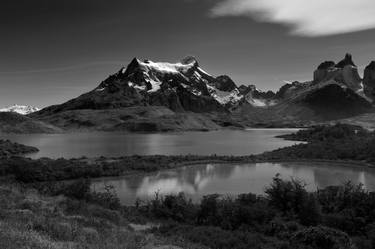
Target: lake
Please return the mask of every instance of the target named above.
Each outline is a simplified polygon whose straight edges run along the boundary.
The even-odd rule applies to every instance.
[[[203,155],[209,155],[213,154],[222,155],[245,155],[256,154],[295,144],[296,142],[288,141],[274,137],[276,136],[295,132],[299,129],[250,129],[246,130],[223,130],[207,132],[160,133],[158,134],[133,134],[117,132],[75,133],[59,134],[0,134],[0,139],[9,139],[12,141],[36,147],[40,150],[39,152],[28,156],[32,158],[48,157],[53,158],[75,158],[83,156],[92,157],[104,156],[109,157],[116,157],[128,155],[184,155],[188,154]]]
[[[339,164],[329,163],[302,163],[295,162],[291,163],[262,163],[240,164],[209,164],[184,167],[176,169],[157,172],[144,176],[119,177],[113,178],[97,179],[93,181],[92,188],[98,191],[102,191],[105,185],[113,185],[122,203],[126,205],[133,205],[137,199],[146,200],[154,197],[156,192],[164,194],[184,192],[189,197],[196,201],[200,199],[204,195],[217,193],[224,195],[235,195],[241,193],[250,193],[263,194],[265,187],[269,185],[276,174],[280,173],[282,178],[287,179],[293,178],[302,180],[307,184],[306,188],[311,191],[333,185],[339,185],[349,180],[355,183],[362,183],[367,190],[375,191],[375,169],[370,169],[358,166],[357,167],[343,166]]]

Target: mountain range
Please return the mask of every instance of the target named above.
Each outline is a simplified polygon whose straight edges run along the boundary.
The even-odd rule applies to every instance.
[[[294,82],[283,85],[277,92],[267,91],[260,91],[255,85],[238,85],[227,75],[214,76],[203,69],[195,57],[189,56],[176,63],[156,62],[134,58],[129,64],[103,81],[91,91],[83,94],[65,103],[48,107],[27,116],[63,130],[98,130],[149,131],[204,130],[219,129],[223,127],[247,127],[251,126],[270,127],[294,127],[306,126],[316,123],[348,118],[365,113],[373,113],[373,100],[375,96],[375,61],[371,62],[365,69],[363,80],[359,75],[358,70],[350,54],[346,54],[344,59],[336,63],[332,61],[325,61],[318,65],[313,74],[313,80],[306,82]]]
[[[0,108],[0,112],[13,112],[18,113],[22,115],[27,115],[34,112],[39,111],[40,109],[36,107],[24,105],[18,105],[17,104],[3,108]]]

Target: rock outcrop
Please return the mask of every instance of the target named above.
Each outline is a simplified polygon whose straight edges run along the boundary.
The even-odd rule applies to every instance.
[[[372,98],[370,99],[375,100],[375,61],[373,61],[365,68],[364,73],[364,77],[363,81],[364,93],[365,93],[367,97]]]
[[[325,82],[331,80],[341,83],[355,91],[361,89],[361,82],[362,80],[358,73],[357,67],[354,63],[350,54],[346,54],[344,59],[336,64],[332,61],[326,61],[320,64],[314,72],[314,76],[313,83],[318,84],[316,83]]]
[[[346,57],[335,65],[336,68],[343,68],[347,66],[351,66],[356,67],[356,66],[353,61],[352,59],[352,55],[348,53],[344,56]]]
[[[223,91],[229,92],[234,90],[238,87],[236,85],[233,81],[229,76],[224,75],[216,78],[215,86],[218,90]]]

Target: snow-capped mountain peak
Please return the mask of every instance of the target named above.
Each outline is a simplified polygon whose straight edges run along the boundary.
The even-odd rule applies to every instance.
[[[164,105],[177,101],[173,107],[183,105],[184,109],[193,102],[197,101],[201,103],[213,103],[214,108],[227,109],[237,106],[244,101],[255,106],[260,106],[256,103],[254,104],[253,98],[263,100],[261,92],[252,87],[241,90],[229,76],[223,75],[217,77],[210,74],[201,67],[195,57],[188,56],[175,63],[165,62],[156,62],[149,60],[142,60],[135,58],[131,61],[127,67],[123,67],[115,74],[111,76],[101,83],[94,91],[98,98],[104,98],[108,94],[119,93],[131,95],[136,99],[143,98],[143,101]],[[264,101],[262,106],[268,106],[268,102]],[[255,93],[247,95],[250,91]]]
[[[36,107],[23,105],[18,105],[17,104],[3,108],[0,109],[0,112],[14,112],[18,113],[22,115],[26,115],[31,113],[39,111],[40,109]]]

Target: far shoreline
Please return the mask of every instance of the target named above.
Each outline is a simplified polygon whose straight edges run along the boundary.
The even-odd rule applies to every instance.
[[[105,133],[111,133],[136,134],[134,135],[143,134],[149,135],[158,134],[175,134],[195,132],[200,132],[204,133],[222,131],[240,131],[263,130],[295,130],[306,129],[310,127],[308,126],[300,127],[302,126],[279,127],[269,127],[255,126],[253,127],[224,127],[216,129],[203,129],[181,130],[171,130],[149,131],[139,131],[117,130],[105,130],[77,129],[65,130],[61,132],[37,132],[33,133],[11,132],[0,132],[0,140],[2,136],[12,136],[10,135],[19,136],[46,135],[57,135],[72,134],[76,134]]]

